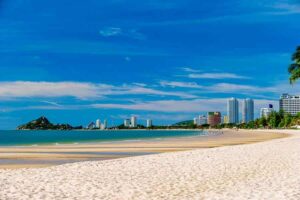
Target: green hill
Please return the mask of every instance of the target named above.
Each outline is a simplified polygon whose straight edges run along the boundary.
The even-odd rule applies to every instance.
[[[55,125],[50,122],[46,117],[43,116],[37,119],[20,126],[17,127],[18,130],[70,130],[74,128],[71,125],[67,124],[59,124]]]

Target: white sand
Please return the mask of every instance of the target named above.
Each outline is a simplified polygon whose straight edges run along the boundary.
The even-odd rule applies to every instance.
[[[47,168],[36,169],[0,170],[0,199],[102,199],[115,199],[119,200],[136,199],[140,200],[145,199],[233,199],[241,200],[246,199],[279,199],[300,199],[300,131],[294,131],[299,133],[290,137],[261,143],[223,147],[211,149],[203,149],[184,152],[167,153],[156,155],[126,158],[114,160],[76,163]]]

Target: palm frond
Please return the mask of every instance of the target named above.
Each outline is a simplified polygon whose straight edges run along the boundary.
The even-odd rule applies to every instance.
[[[291,73],[290,79],[288,80],[290,80],[290,84],[295,84],[296,82],[300,77],[300,68],[295,68],[297,69],[294,69]]]

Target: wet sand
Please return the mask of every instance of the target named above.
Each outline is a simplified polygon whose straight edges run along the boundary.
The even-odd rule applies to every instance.
[[[77,144],[55,145],[36,146],[16,147],[0,147],[0,169],[32,168],[45,167],[69,163],[84,161],[95,161],[112,159],[144,155],[178,151],[185,151],[203,148],[210,148],[233,145],[246,144],[287,137],[287,134],[264,132],[244,130],[237,131],[231,130],[222,131],[223,134],[214,136],[196,136],[145,140],[137,141],[121,141],[117,142],[95,143]]]

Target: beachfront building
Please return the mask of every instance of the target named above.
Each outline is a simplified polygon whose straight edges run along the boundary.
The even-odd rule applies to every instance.
[[[243,105],[242,118],[242,122],[245,123],[249,123],[249,122],[254,120],[254,101],[252,99],[246,98],[248,99],[243,100]]]
[[[98,129],[102,128],[101,127],[101,122],[99,118],[98,120],[97,118],[95,127]]]
[[[207,117],[204,115],[200,115],[199,118],[198,123],[199,121],[198,125],[201,125],[199,126],[206,124],[207,124]]]
[[[151,119],[147,119],[146,124],[147,129],[148,128],[152,127],[152,120]]]
[[[107,129],[107,120],[104,120],[103,124],[101,124],[101,130],[103,130]]]
[[[88,124],[87,129],[94,129],[95,128],[95,124],[96,123],[92,122]]]
[[[198,119],[195,117],[193,120],[193,124],[196,125],[198,125]]]
[[[208,112],[207,117],[208,115],[207,119],[207,123],[211,126],[215,126],[220,124],[221,122],[221,113],[219,112]]]
[[[228,98],[227,107],[227,114],[229,118],[229,123],[233,123],[235,124],[239,123],[239,103],[237,99],[235,98],[230,98],[229,100]]]
[[[300,111],[300,96],[291,95],[287,94],[282,94],[282,97],[281,95],[279,103],[280,107],[280,110],[282,110],[286,113],[288,113],[292,115],[297,115]]]
[[[124,126],[126,127],[130,127],[130,119],[125,119],[124,122]]]
[[[273,111],[274,111],[272,103],[271,105],[270,103],[268,108],[261,108],[260,115],[261,118],[265,117],[263,118],[268,118]]]
[[[137,126],[137,117],[136,116],[132,116],[131,119],[131,123],[130,127],[132,128],[136,128]]]

